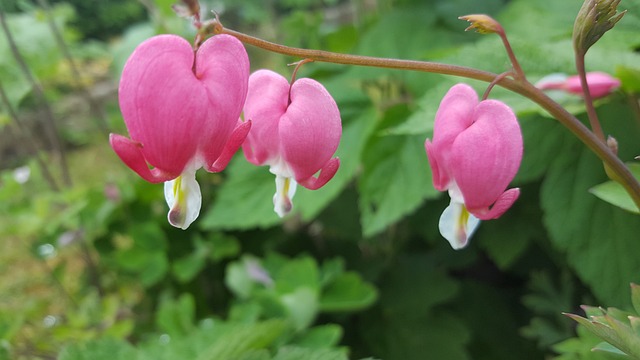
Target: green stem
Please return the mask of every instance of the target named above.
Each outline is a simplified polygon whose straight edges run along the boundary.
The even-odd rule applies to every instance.
[[[326,51],[295,48],[273,43],[232,30],[225,28],[218,22],[214,28],[215,33],[232,35],[244,43],[269,51],[285,55],[301,58],[307,58],[320,62],[416,71],[458,76],[492,83],[499,75],[493,73],[466,67],[433,62],[382,58],[335,53]],[[575,117],[533,85],[524,79],[514,80],[505,77],[496,83],[500,86],[522,95],[532,100],[546,110],[562,124],[575,135],[618,175],[620,181],[640,210],[640,184],[626,166],[606,145]]]

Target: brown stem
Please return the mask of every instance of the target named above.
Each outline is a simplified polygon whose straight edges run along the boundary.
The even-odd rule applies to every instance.
[[[513,76],[513,73],[510,71],[503,73],[499,75],[489,84],[482,97],[482,100],[486,100],[488,97],[491,91],[495,85],[508,76]]]
[[[52,147],[58,154],[60,158],[60,162],[64,183],[68,186],[72,185],[66,158],[66,153],[58,135],[58,131],[51,108],[47,100],[41,85],[34,77],[24,59],[20,53],[5,18],[4,12],[0,10],[0,24],[4,31],[12,54],[24,75],[27,79],[36,95],[40,100],[45,113],[46,121],[42,121]]]
[[[302,58],[309,58],[315,61],[342,64],[408,70],[453,75],[487,82],[491,82],[499,75],[492,73],[467,67],[431,62],[382,58],[343,54],[319,50],[312,50],[289,47],[273,43],[226,28],[218,25],[215,32],[232,35],[244,43],[269,51],[285,55]],[[608,147],[574,116],[530,83],[523,79],[515,80],[503,77],[497,84],[505,88],[527,97],[545,109],[562,124],[573,133],[618,175],[622,184],[640,210],[640,184],[626,166]]]
[[[507,38],[506,33],[500,26],[501,31],[498,32],[498,33],[502,40],[506,51],[511,62],[512,66],[514,70],[514,77],[519,80],[526,81],[526,76],[519,63]]]
[[[101,108],[83,83],[81,74],[70,52],[68,47],[57,26],[51,13],[51,8],[49,2],[46,0],[38,0],[39,5],[43,8],[46,14],[47,21],[58,46],[59,47],[69,66],[75,80],[76,84],[81,91],[81,95],[87,103],[97,122],[98,126],[103,133],[108,134],[108,128],[105,115]]]
[[[311,62],[315,61],[307,58],[302,60],[295,63],[289,64],[290,66],[292,65],[296,65],[292,73],[292,74],[289,86],[288,100],[288,104],[291,104],[291,88],[292,88],[297,76],[298,71],[301,67],[303,65],[310,62]]]
[[[36,142],[33,134],[29,128],[22,123],[12,106],[4,89],[0,81],[0,98],[10,117],[26,140],[26,145],[34,157],[40,169],[45,180],[53,191],[58,191],[59,188],[47,164],[40,155],[40,151]]]
[[[592,131],[602,142],[605,142],[605,136],[593,104],[593,99],[590,93],[586,77],[585,62],[585,52],[576,52],[575,60],[576,64],[576,68],[581,81],[581,86],[583,91],[584,99],[585,104]]]

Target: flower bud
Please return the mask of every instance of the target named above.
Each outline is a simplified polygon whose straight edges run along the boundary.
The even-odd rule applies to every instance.
[[[574,48],[579,53],[584,53],[621,19],[627,11],[617,12],[617,7],[621,0],[585,0],[576,18],[574,25],[573,36]]]
[[[479,33],[483,34],[496,33],[503,33],[504,31],[501,25],[494,19],[487,15],[481,14],[473,14],[459,17],[458,19],[464,20],[468,21],[471,25],[464,30],[467,31],[474,29]]]

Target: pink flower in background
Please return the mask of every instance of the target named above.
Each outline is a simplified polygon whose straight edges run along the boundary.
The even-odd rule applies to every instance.
[[[276,175],[276,193],[273,199],[275,212],[282,217],[291,211],[293,198],[298,183],[306,188],[314,190],[324,186],[335,174],[339,166],[339,158],[332,158],[338,146],[342,131],[341,119],[337,105],[331,96],[321,84],[314,80],[306,78],[296,80],[292,85],[281,75],[267,70],[259,70],[250,76],[248,94],[244,109],[244,118],[253,122],[252,128],[243,145],[244,154],[248,161],[256,165],[269,165],[272,173]],[[320,170],[318,177],[313,176]]]
[[[441,215],[439,226],[440,232],[451,244],[454,249],[459,249],[465,246],[481,220],[496,219],[512,206],[519,195],[519,188],[505,190],[519,169],[523,152],[523,141],[519,125],[513,111],[502,102],[491,100],[479,101],[476,93],[470,86],[463,84],[456,84],[444,97],[437,112],[434,126],[433,141],[426,140],[425,147],[432,172],[434,187],[440,191],[448,190],[451,200],[450,204]]]
[[[186,40],[174,35],[161,35],[150,38],[137,47],[125,65],[119,85],[119,104],[130,138],[115,134],[110,135],[111,146],[122,161],[144,179],[154,183],[165,182],[165,196],[170,209],[168,216],[169,222],[174,226],[186,229],[198,216],[201,204],[200,189],[195,179],[195,171],[201,167],[211,172],[222,171],[244,140],[252,124],[238,121],[247,92],[249,71],[249,60],[243,45],[236,38],[226,35],[217,35],[204,42],[195,54],[191,46]]]
[[[569,93],[582,96],[583,93],[579,76],[577,75],[567,77],[565,74],[552,74],[545,77],[536,83],[536,87],[537,87],[543,90],[562,90]],[[588,72],[586,75],[588,85],[590,93],[593,98],[601,98],[610,94],[620,86],[621,82],[617,79],[606,73],[602,72]]]

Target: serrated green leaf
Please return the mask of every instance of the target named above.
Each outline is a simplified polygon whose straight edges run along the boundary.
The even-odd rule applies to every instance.
[[[621,184],[614,181],[608,181],[592,187],[589,191],[599,198],[611,204],[633,213],[640,214],[640,210],[633,201],[633,200]],[[640,164],[632,163],[626,164],[635,177],[640,181]]]
[[[264,348],[272,344],[276,339],[282,335],[287,328],[284,322],[280,320],[270,320],[261,323],[250,325],[240,325],[231,329],[223,334],[208,348],[199,355],[196,360],[207,360],[232,359],[240,356],[248,351]]]
[[[361,220],[364,236],[369,237],[379,233],[388,226],[416,209],[425,199],[438,197],[438,192],[432,187],[431,174],[424,148],[424,138],[420,136],[386,136],[374,139],[366,148],[364,159],[364,171],[359,181]]]
[[[638,279],[640,265],[631,254],[640,253],[640,244],[637,240],[640,232],[640,221],[637,216],[616,208],[588,195],[587,191],[594,185],[601,182],[605,176],[601,162],[588,150],[567,132],[564,139],[557,149],[541,188],[541,203],[544,214],[543,221],[551,236],[553,244],[562,251],[566,251],[569,264],[575,269],[578,276],[591,287],[602,303],[623,307],[629,304],[627,284]],[[615,136],[622,145],[636,133],[632,130],[625,130],[618,121]],[[613,118],[624,117],[627,113],[616,113],[614,108],[605,107],[602,111],[608,111],[608,115]]]
[[[271,174],[266,166],[259,167],[247,162],[243,155],[238,154],[225,171],[227,178],[218,191],[218,196],[214,202],[199,221],[199,225],[202,229],[209,230],[220,229],[229,230],[233,229],[264,228],[278,224],[282,221],[273,210],[272,196],[275,192],[275,176]]]
[[[324,312],[335,312],[356,311],[361,310],[369,306],[375,302],[377,298],[377,290],[371,285],[364,282],[358,273],[352,272],[346,272],[337,278],[323,289],[320,299],[320,310]]]
[[[195,302],[193,296],[186,293],[181,295],[178,299],[172,299],[165,297],[160,303],[159,309],[156,314],[156,323],[161,330],[173,336],[178,335],[186,335],[194,330],[195,310]]]

